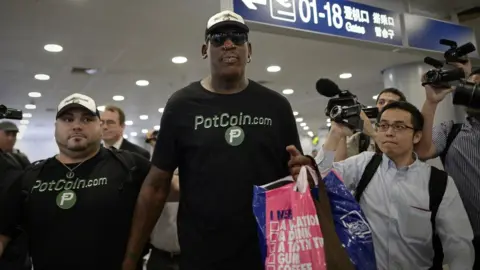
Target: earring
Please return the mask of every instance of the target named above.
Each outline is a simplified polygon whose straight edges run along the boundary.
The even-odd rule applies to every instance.
[[[209,56],[206,54],[201,57],[204,59],[205,59]]]
[[[251,61],[251,57],[249,57],[248,56],[247,63],[250,63]]]

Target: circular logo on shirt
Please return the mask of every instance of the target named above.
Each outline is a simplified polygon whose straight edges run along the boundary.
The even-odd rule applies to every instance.
[[[76,196],[75,192],[72,190],[64,190],[57,195],[56,202],[58,207],[65,210],[68,209],[72,208],[75,204],[77,199]]]
[[[244,140],[245,136],[243,129],[237,126],[231,126],[233,127],[228,128],[225,133],[225,139],[227,142],[229,144],[233,146],[237,146],[241,144]]]

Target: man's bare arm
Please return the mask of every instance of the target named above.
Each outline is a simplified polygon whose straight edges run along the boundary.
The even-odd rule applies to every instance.
[[[170,202],[178,202],[180,197],[180,193],[179,178],[177,173],[174,173],[171,183],[171,186],[169,195],[167,201]]]
[[[2,235],[0,233],[0,258],[1,258],[3,253],[7,246],[10,241],[10,238],[8,236]]]
[[[169,193],[173,173],[158,169],[156,166],[152,166],[141,188],[137,201],[133,217],[132,225],[126,253],[126,258],[124,259],[123,270],[135,269],[137,263],[153,229],[163,209]]]

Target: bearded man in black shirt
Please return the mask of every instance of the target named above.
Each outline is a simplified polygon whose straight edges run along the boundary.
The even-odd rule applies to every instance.
[[[201,81],[193,83],[173,94],[165,108],[152,161],[153,165],[142,187],[135,211],[129,245],[123,267],[124,270],[131,270],[139,258],[139,254],[162,210],[167,197],[173,173],[178,166],[181,192],[177,224],[181,249],[180,270],[250,270],[263,269],[255,220],[252,209],[253,186],[269,183],[291,174],[296,178],[302,165],[315,165],[311,158],[304,157],[300,152],[299,137],[292,109],[287,99],[276,92],[245,78],[245,67],[251,60],[252,47],[248,40],[249,29],[241,16],[230,11],[223,11],[208,20],[202,54],[205,59],[210,59],[211,75]],[[349,260],[336,235],[325,190],[322,187],[320,221],[324,234],[328,269],[349,269]]]
[[[135,154],[101,147],[102,125],[94,100],[87,96],[79,94],[73,94],[65,99],[59,104],[55,125],[55,136],[59,151],[58,155],[32,164],[22,176],[20,181],[16,181],[5,191],[6,201],[2,201],[0,212],[0,257],[10,241],[18,236],[18,228],[25,230],[29,238],[29,248],[35,270],[93,270],[120,269],[126,248],[134,206],[141,186],[150,168],[149,161]]]

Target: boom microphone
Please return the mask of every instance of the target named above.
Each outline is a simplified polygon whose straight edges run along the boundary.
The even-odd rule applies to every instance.
[[[343,92],[339,89],[338,85],[329,79],[321,78],[316,83],[316,89],[319,94],[328,97],[332,97],[337,95]]]

